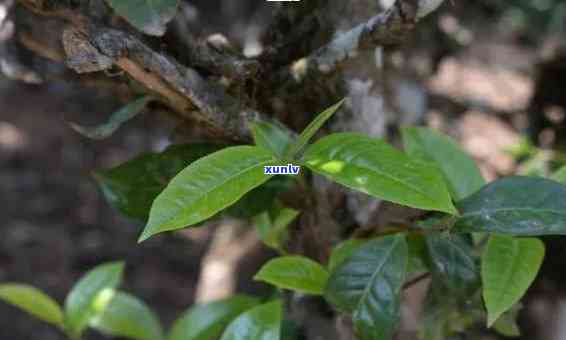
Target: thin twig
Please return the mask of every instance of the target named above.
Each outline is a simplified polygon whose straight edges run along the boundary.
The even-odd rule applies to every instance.
[[[426,272],[406,282],[405,283],[402,288],[404,290],[408,289],[413,286],[422,281],[430,277],[431,275],[431,273],[430,272]]]

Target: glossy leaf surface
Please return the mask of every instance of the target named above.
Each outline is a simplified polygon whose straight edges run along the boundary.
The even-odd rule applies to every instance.
[[[353,313],[353,318],[356,331],[360,340],[382,339],[387,340],[392,339],[400,318],[400,296],[403,283],[405,279],[408,261],[408,250],[405,235],[392,235],[369,241],[358,249],[336,268],[329,279],[325,294],[326,299],[343,312]]]
[[[255,298],[243,295],[237,295],[232,297],[196,306],[189,309],[175,322],[169,335],[168,340],[202,340],[217,339],[232,320],[245,311],[257,305],[259,301]]]
[[[105,139],[109,137],[124,124],[141,113],[146,106],[154,98],[147,96],[137,99],[112,114],[107,122],[94,127],[85,127],[75,123],[70,123],[71,127],[80,134],[91,139],[100,140]]]
[[[261,148],[249,146],[236,146],[227,148],[209,155],[194,162],[173,178],[166,188],[156,199],[151,208],[149,220],[140,239],[142,241],[157,233],[178,229],[196,224],[205,220],[238,201],[245,194],[268,180],[273,176],[264,174],[264,166],[275,164],[273,157],[268,151]]]
[[[522,177],[517,176],[500,179],[489,184],[479,191],[458,204],[461,215],[455,222],[453,229],[462,232],[487,232],[522,236],[537,235],[566,234],[566,186],[548,179],[532,177]]]
[[[159,321],[153,312],[145,303],[134,296],[123,292],[114,291],[108,303],[101,303],[101,310],[97,312],[95,317],[90,322],[90,326],[95,329],[103,333],[117,337],[122,337],[139,340],[159,340],[163,339],[163,331]]]
[[[280,126],[269,122],[259,121],[252,124],[252,131],[254,139],[256,145],[264,148],[272,152],[272,154],[280,159],[284,158],[285,152],[293,141],[294,141],[295,137],[292,131],[283,126]]]
[[[65,326],[72,336],[76,336],[80,334],[88,324],[96,313],[100,308],[100,299],[99,294],[104,291],[110,291],[116,288],[121,281],[124,267],[123,263],[115,262],[99,265],[84,275],[75,285],[70,292],[65,301],[64,309],[65,317]]]
[[[486,183],[473,159],[470,158],[452,139],[433,130],[426,128],[416,128],[412,127],[402,129],[403,140],[405,151],[412,157],[434,162],[442,172],[452,196],[456,200],[461,200],[479,190]]]
[[[20,284],[0,284],[0,299],[20,309],[41,320],[59,327],[63,327],[63,313],[59,304],[50,297],[38,289],[31,286]]]
[[[536,277],[542,263],[545,251],[544,244],[536,238],[516,238],[504,235],[492,235],[482,256],[482,265],[481,272],[483,287],[483,297],[488,313],[488,326],[492,325],[501,315],[520,300]]]
[[[328,264],[328,269],[330,273],[347,259],[361,246],[368,241],[363,239],[357,239],[353,238],[342,242],[335,246],[332,251],[330,257]]]
[[[281,301],[277,300],[253,308],[245,312],[233,321],[230,324],[223,334],[220,340],[280,340],[282,317],[282,311],[283,307]]]
[[[318,295],[323,293],[328,277],[328,272],[318,263],[305,257],[299,256],[286,256],[273,259],[266,263],[254,277],[255,280],[262,281],[269,283],[280,288],[288,289],[310,294]]]
[[[128,22],[141,31],[149,35],[160,36],[164,34],[166,30],[166,24],[176,15],[178,0],[106,0],[109,5],[115,10],[117,14],[125,18]]]
[[[408,206],[421,209],[442,211],[449,213],[456,213],[441,173],[437,167],[426,162],[415,161],[383,141],[360,134],[352,133],[338,133],[323,138],[308,148],[303,159],[304,164],[313,171],[323,175],[334,181],[351,188],[381,199]]]
[[[426,240],[427,250],[430,257],[432,270],[433,274],[438,275],[448,289],[453,293],[460,293],[467,294],[472,293],[479,283],[479,267],[478,269],[473,255],[474,250],[471,241],[461,234],[449,235],[444,235],[436,233],[431,233],[426,236]]]

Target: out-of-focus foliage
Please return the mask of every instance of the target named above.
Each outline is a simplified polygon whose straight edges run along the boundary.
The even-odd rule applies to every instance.
[[[502,10],[505,25],[506,24],[510,25],[512,28],[526,32],[532,39],[541,34],[556,34],[566,32],[566,2],[559,0],[539,0],[535,1],[529,0],[508,0],[504,1],[493,2]]]

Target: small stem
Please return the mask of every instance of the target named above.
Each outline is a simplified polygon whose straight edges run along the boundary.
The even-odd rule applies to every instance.
[[[403,286],[403,290],[405,290],[409,288],[423,280],[426,279],[431,276],[431,274],[430,272],[426,272],[406,282]]]

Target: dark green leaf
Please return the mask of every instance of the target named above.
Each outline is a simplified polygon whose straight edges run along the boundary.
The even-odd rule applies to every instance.
[[[439,168],[444,176],[454,200],[461,200],[479,190],[486,183],[474,161],[465,153],[460,148],[453,140],[446,136],[427,128],[403,128],[402,133],[405,150],[411,157],[417,157],[425,160],[434,162]]]
[[[286,153],[286,158],[292,158],[296,156],[309,142],[312,137],[317,133],[327,120],[331,118],[334,114],[341,106],[345,99],[344,99],[339,102],[321,113],[307,126],[299,136],[296,142],[289,146]]]
[[[328,264],[328,271],[332,273],[334,270],[336,268],[352,255],[358,248],[368,241],[364,239],[356,239],[352,238],[342,242],[333,248],[330,257]]]
[[[281,340],[302,340],[301,333],[301,327],[295,321],[288,319],[283,319],[281,327]]]
[[[478,287],[479,279],[479,270],[476,265],[473,255],[473,248],[470,240],[465,236],[460,234],[450,235],[446,235],[435,233],[426,234],[426,243],[431,262],[431,266],[433,274],[438,276],[444,284],[452,293],[460,293],[467,294],[471,293]]]
[[[81,333],[95,315],[100,309],[100,304],[101,298],[97,296],[104,291],[109,292],[118,286],[121,281],[124,265],[120,262],[113,262],[97,266],[82,277],[71,290],[65,301],[64,309],[65,313],[65,328],[73,338],[81,334]]]
[[[90,326],[95,329],[109,335],[134,339],[139,340],[159,340],[163,339],[163,331],[159,321],[155,315],[145,303],[130,294],[116,291],[110,291],[111,296],[109,302],[103,301],[99,304],[94,304],[100,308],[90,322]],[[100,297],[102,300],[106,300],[105,296]]]
[[[288,289],[310,294],[318,295],[323,293],[328,277],[328,272],[318,263],[305,257],[299,256],[286,256],[276,258],[266,263],[254,277],[255,280],[267,282],[280,288]]]
[[[149,35],[160,36],[164,34],[166,30],[166,24],[173,19],[177,11],[178,0],[106,0],[111,7],[115,10],[117,14],[125,18],[128,22],[141,31]]]
[[[208,340],[217,339],[223,332],[229,323],[240,314],[258,304],[258,300],[249,296],[241,295],[237,295],[229,298],[195,306],[189,309],[175,322],[169,335],[168,340]]]
[[[282,159],[285,157],[285,152],[291,143],[294,141],[295,137],[292,131],[283,126],[277,125],[274,123],[262,121],[252,123],[252,131],[254,138],[255,144],[268,150],[277,158]]]
[[[205,220],[238,201],[243,195],[270,179],[272,175],[264,175],[264,166],[276,164],[270,152],[258,147],[246,146],[236,146],[224,149],[200,159],[190,165],[173,178],[166,188],[155,200],[150,211],[149,220],[140,238],[142,241],[157,233],[178,229],[196,224]]]
[[[392,338],[400,318],[400,296],[403,283],[405,279],[408,260],[408,252],[406,240],[404,235],[392,235],[369,241],[358,249],[335,269],[328,281],[325,294],[326,299],[342,311],[353,313],[354,325],[360,340],[370,340],[377,339],[388,340]]]
[[[206,155],[218,150],[223,146],[211,144],[172,145],[160,153],[150,153],[141,155],[112,169],[96,171],[93,175],[97,181],[106,199],[121,212],[130,217],[146,221],[153,201],[175,175],[194,161]]]
[[[14,306],[19,308],[33,316],[41,320],[60,327],[63,327],[63,314],[59,304],[50,297],[41,291],[31,286],[20,284],[0,284],[0,299]]]
[[[485,314],[481,300],[481,294],[475,294],[466,296],[449,294],[452,292],[446,290],[444,282],[439,276],[433,276],[424,303],[422,315],[423,315],[422,325],[419,330],[420,338],[424,340],[436,340],[459,339],[458,334],[471,334],[467,329],[485,318]]]
[[[275,204],[277,196],[281,193],[289,190],[296,182],[288,176],[275,176],[260,186],[247,193],[237,202],[223,211],[223,214],[238,218],[246,219],[251,218],[271,208]]]
[[[112,114],[106,123],[93,127],[85,127],[74,123],[70,123],[71,127],[80,134],[91,139],[100,140],[108,138],[125,123],[132,119],[142,112],[148,103],[154,99],[148,96],[145,96],[137,99]]]
[[[325,176],[338,183],[381,199],[416,208],[441,211],[453,214],[455,211],[441,173],[436,167],[426,162],[412,160],[404,154],[381,140],[354,133],[339,133],[325,137],[308,148],[304,156],[304,163],[312,170]]]
[[[462,232],[488,232],[521,236],[559,234],[566,234],[566,186],[547,179],[530,177],[516,177],[504,178],[491,183],[479,191],[458,204],[461,215],[454,224],[454,230]]]
[[[501,315],[520,300],[536,277],[543,260],[545,251],[544,244],[536,238],[518,238],[502,235],[492,235],[482,256],[482,271],[483,295],[488,314],[488,328],[492,325]]]
[[[280,340],[281,334],[282,312],[282,302],[278,300],[255,307],[244,313],[234,320],[230,324],[223,334],[220,340]]]
[[[407,272],[410,274],[415,274],[424,272],[429,271],[429,267],[426,259],[428,255],[426,251],[426,243],[424,235],[411,234],[407,236],[407,241],[409,252],[409,257],[408,268]]]

